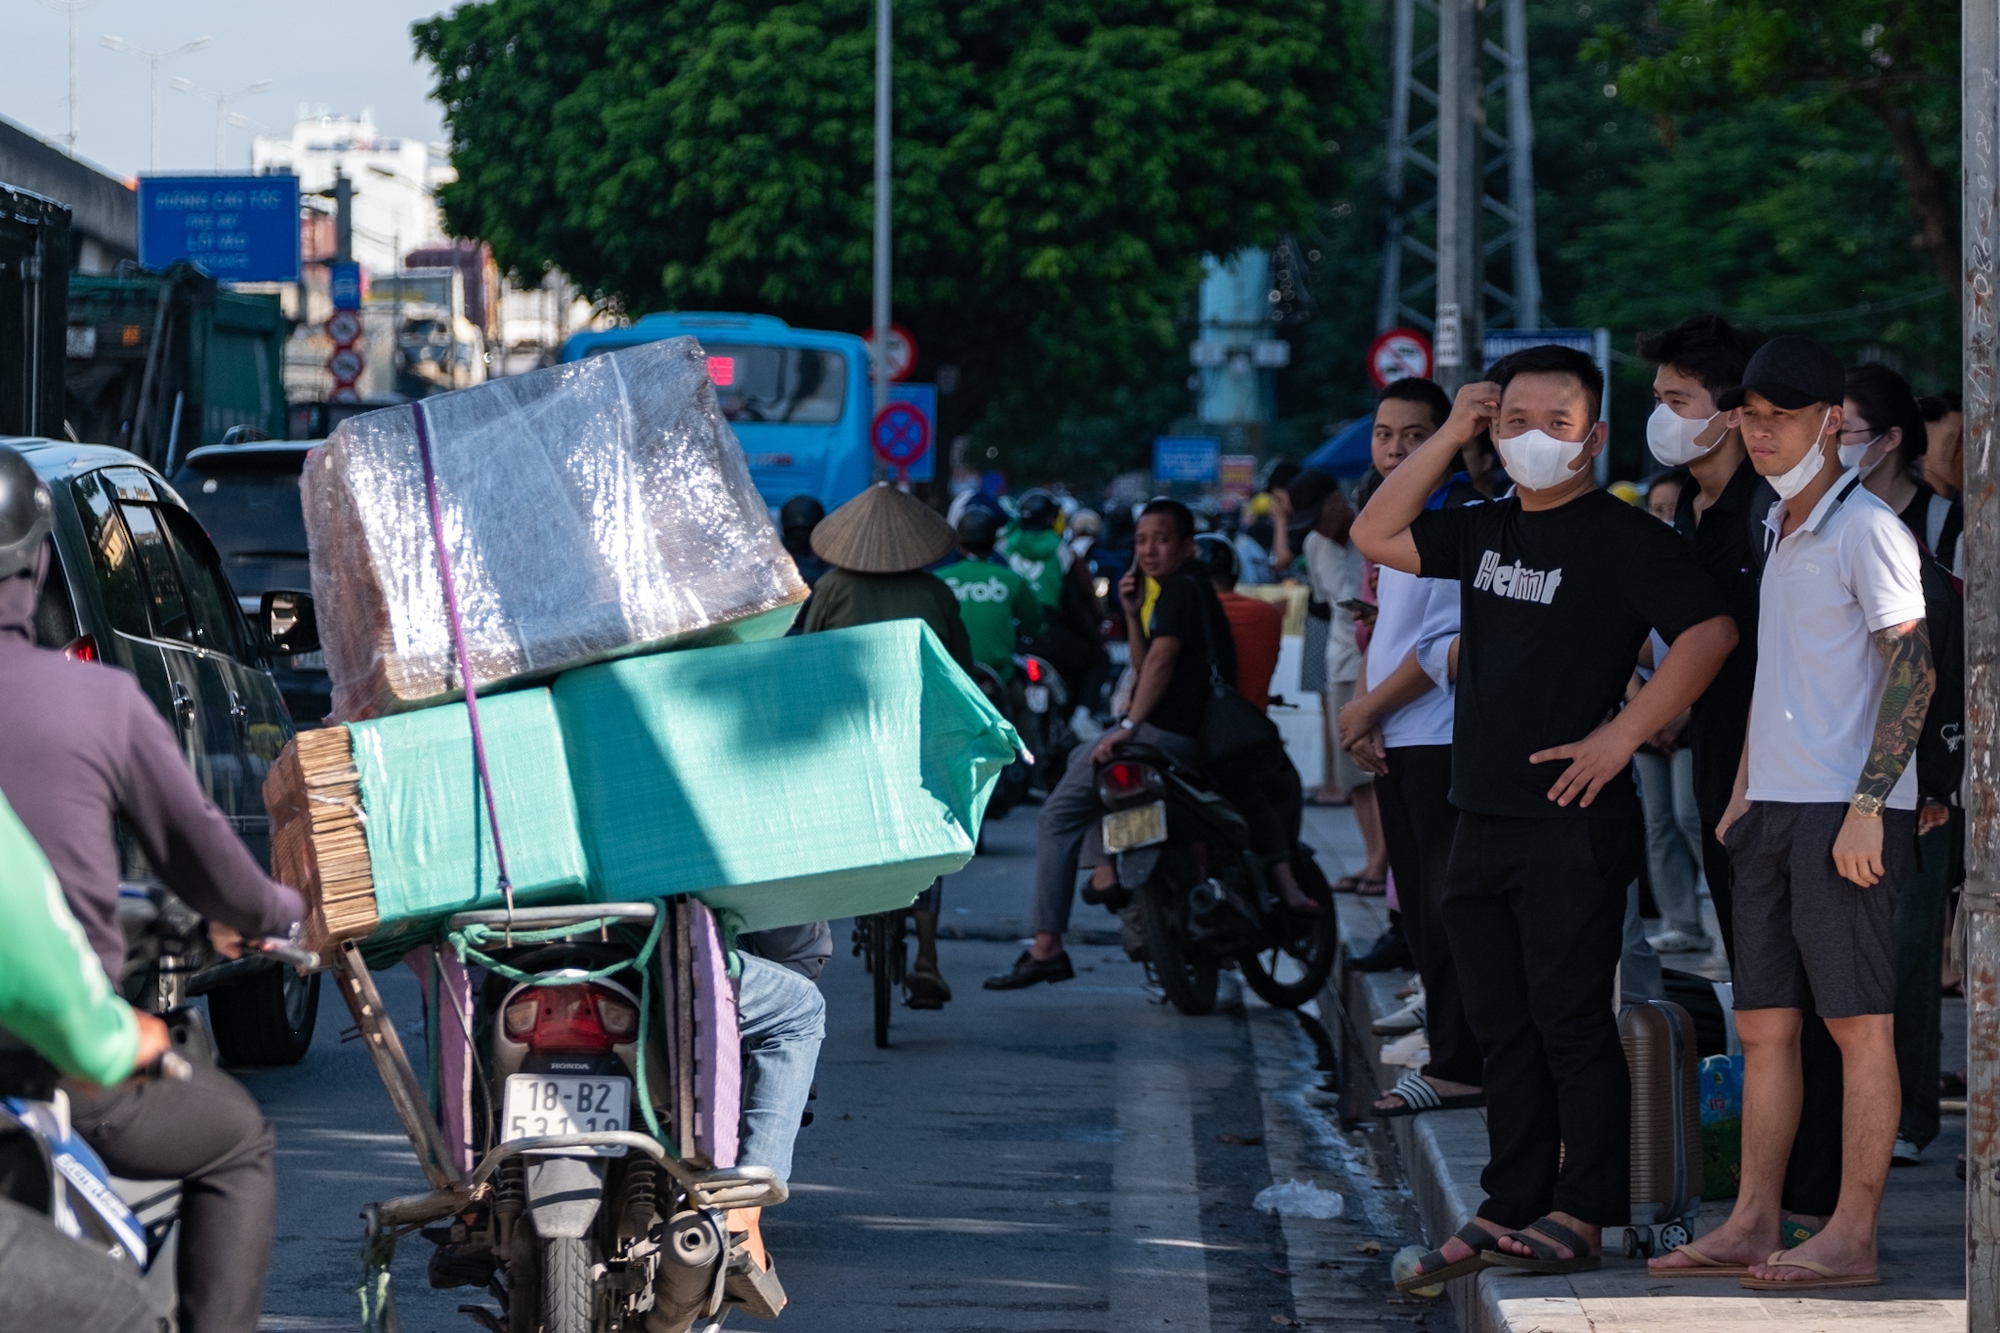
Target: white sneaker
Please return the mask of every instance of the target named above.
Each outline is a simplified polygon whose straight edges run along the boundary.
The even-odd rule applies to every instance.
[[[1399,1035],[1417,1030],[1425,1026],[1425,996],[1419,991],[1404,1007],[1375,1020],[1370,1026],[1376,1035]]]
[[[1704,934],[1686,932],[1676,929],[1670,929],[1658,935],[1648,937],[1648,942],[1655,951],[1662,954],[1671,953],[1710,952],[1714,942]]]
[[[1421,1029],[1410,1033],[1383,1047],[1378,1055],[1381,1063],[1420,1070],[1429,1060],[1428,1034]]]
[[[1899,1135],[1895,1141],[1892,1153],[1892,1166],[1913,1166],[1921,1163],[1921,1149],[1909,1140]]]

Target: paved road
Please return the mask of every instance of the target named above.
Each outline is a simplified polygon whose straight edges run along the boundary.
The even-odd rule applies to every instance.
[[[1012,962],[1024,924],[1035,815],[1027,808],[989,828],[988,851],[946,884],[943,962],[958,998],[941,1014],[896,1010],[890,1050],[872,1046],[868,980],[844,943],[824,978],[831,1027],[820,1065],[815,1123],[801,1133],[792,1201],[768,1215],[767,1232],[794,1304],[778,1327],[813,1333],[892,1329],[1216,1333],[1296,1327],[1354,1330],[1450,1327],[1449,1310],[1395,1300],[1386,1278],[1389,1258],[1416,1230],[1406,1196],[1379,1181],[1364,1150],[1331,1130],[1312,1039],[1293,1017],[1241,999],[1216,1016],[1190,1020],[1161,1005],[1114,943],[1076,945],[1077,981],[1017,994],[984,993],[978,980]],[[338,1042],[345,1011],[329,1002],[314,1049],[301,1067],[245,1077],[280,1131],[282,1208],[264,1327],[288,1330],[354,1328],[359,1204],[419,1187],[414,1165],[360,1046]],[[406,1242],[395,1271],[403,1328],[409,1333],[473,1328],[455,1307],[479,1293],[428,1290],[422,1241]],[[1251,1198],[1275,1177],[1309,1179],[1346,1197],[1346,1216],[1336,1221],[1281,1219],[1252,1210]],[[391,1010],[414,1020],[417,988],[406,974],[381,978]],[[1108,942],[1110,917],[1080,905],[1076,926]],[[1345,846],[1352,833],[1315,814],[1325,840]]]

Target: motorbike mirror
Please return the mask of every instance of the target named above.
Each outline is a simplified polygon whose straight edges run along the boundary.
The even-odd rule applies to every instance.
[[[260,621],[274,654],[293,655],[318,651],[320,647],[313,597],[308,593],[295,591],[269,591],[261,599]]]

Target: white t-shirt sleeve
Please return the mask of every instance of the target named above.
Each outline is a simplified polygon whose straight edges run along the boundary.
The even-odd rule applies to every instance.
[[[1440,689],[1449,692],[1452,688],[1449,666],[1449,647],[1460,631],[1461,591],[1455,581],[1426,579],[1421,581],[1428,599],[1416,650],[1419,665]]]
[[[1860,607],[1870,634],[1926,616],[1921,580],[1919,547],[1903,523],[1885,507],[1868,511],[1870,520],[1844,549],[1848,559],[1847,584]]]

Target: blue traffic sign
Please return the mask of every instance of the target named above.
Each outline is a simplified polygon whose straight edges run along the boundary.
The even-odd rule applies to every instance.
[[[328,264],[330,296],[334,310],[360,310],[362,301],[362,282],[360,265],[355,262],[337,262]]]
[[[929,452],[931,441],[931,427],[929,421],[915,404],[892,400],[875,415],[871,428],[871,440],[876,453],[886,462],[895,467],[902,479],[907,479],[910,466]]]
[[[157,270],[182,259],[198,263],[216,278],[228,281],[296,281],[300,273],[299,185],[295,175],[243,177],[140,177],[138,192],[140,263]]]
[[[937,386],[926,383],[891,383],[890,394],[892,402],[906,403],[916,408],[926,419],[931,447],[927,447],[921,455],[906,465],[906,479],[912,481],[928,481],[933,479],[935,472],[937,429]]]
[[[1214,483],[1219,474],[1219,440],[1209,437],[1159,436],[1154,441],[1153,475],[1155,483]]]

